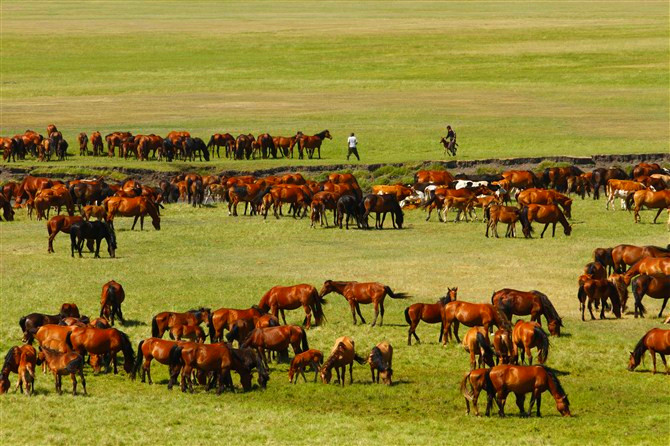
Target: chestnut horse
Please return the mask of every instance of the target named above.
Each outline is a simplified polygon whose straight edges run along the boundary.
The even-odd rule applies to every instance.
[[[257,328],[253,330],[243,344],[243,348],[256,348],[263,359],[264,364],[267,366],[268,362],[265,353],[265,349],[275,351],[279,353],[278,361],[283,356],[287,356],[289,344],[292,347],[295,354],[300,353],[309,349],[306,333],[301,327],[293,325],[283,325],[285,326],[262,328]]]
[[[79,352],[82,356],[86,353],[97,355],[111,355],[114,375],[118,373],[117,366],[117,352],[122,351],[124,358],[124,369],[134,380],[135,376],[134,364],[135,360],[134,352],[129,338],[126,334],[115,328],[104,329],[100,329],[92,327],[75,327],[71,332],[66,335],[66,344],[73,350]]]
[[[329,356],[320,369],[320,376],[323,384],[329,384],[332,377],[332,369],[335,369],[338,383],[342,386],[344,386],[346,367],[349,364],[350,384],[353,384],[353,360],[357,361],[361,365],[366,363],[366,359],[356,354],[354,341],[350,337],[344,336],[337,339],[333,348]]]
[[[454,176],[447,171],[433,170],[420,170],[415,174],[414,179],[415,183],[430,183],[440,185],[447,185],[451,183],[455,180]]]
[[[60,215],[51,218],[47,224],[47,229],[49,237],[48,240],[48,253],[54,253],[53,245],[53,241],[59,232],[63,232],[69,235],[72,224],[84,221],[84,218],[80,216],[68,216]],[[87,243],[88,248],[92,251],[92,241]]]
[[[189,310],[190,311],[184,313],[176,312],[162,312],[156,315],[152,319],[152,337],[161,338],[166,331],[177,325],[200,325],[202,322],[209,326],[212,316],[211,309],[202,307],[201,308]]]
[[[503,328],[511,329],[511,324],[505,315],[495,306],[491,304],[480,304],[461,301],[455,301],[447,304],[442,311],[443,335],[444,333],[443,342],[445,346],[451,336],[450,328],[453,323],[453,333],[458,343],[462,342],[461,341],[458,334],[459,323],[470,327],[479,326],[484,327],[488,333],[493,325],[499,328]]]
[[[218,158],[220,158],[220,148],[222,145],[225,149],[225,156],[229,158],[235,144],[235,138],[229,133],[219,134],[221,133],[217,133],[212,135],[207,145],[208,150],[211,148],[212,157],[214,154],[214,150],[216,147],[216,153]]]
[[[403,212],[395,196],[390,194],[384,195],[379,195],[369,194],[363,198],[363,203],[362,203],[364,211],[362,218],[363,225],[367,228],[369,228],[368,219],[369,214],[372,212],[376,213],[375,228],[382,229],[386,215],[390,211],[393,227],[398,229],[402,229],[404,218]],[[382,215],[380,219],[380,214]]]
[[[635,263],[623,276],[626,284],[630,283],[631,279],[639,274],[656,275],[670,275],[670,257],[646,257]]]
[[[520,215],[520,210],[515,207],[492,204],[484,208],[484,218],[487,222],[486,235],[487,239],[489,235],[489,229],[491,229],[494,236],[498,239],[497,224],[500,222],[507,224],[507,229],[505,237],[516,237],[516,222],[519,221]]]
[[[648,190],[648,189],[646,190],[639,190],[628,196],[627,201],[627,207],[630,211],[630,201],[634,201],[634,219],[635,223],[639,223],[641,219],[640,218],[639,211],[644,207],[651,209],[659,209],[655,216],[653,222],[655,224],[662,211],[666,209],[670,208],[670,190],[668,189],[657,191]]]
[[[514,326],[512,334],[513,344],[513,352],[514,362],[518,364],[519,350],[521,348],[521,363],[524,363],[526,354],[528,357],[529,365],[532,365],[532,357],[531,348],[536,347],[538,350],[538,360],[542,365],[546,362],[549,351],[549,339],[547,335],[537,322],[526,322],[522,320],[518,320]]]
[[[103,204],[107,213],[107,222],[113,224],[114,216],[118,215],[126,217],[134,217],[134,221],[131,230],[133,230],[139,218],[142,231],[144,218],[148,214],[152,219],[152,224],[156,230],[160,230],[160,218],[158,214],[158,210],[154,202],[150,199],[143,196],[134,198],[116,197],[111,197],[105,200]]]
[[[286,137],[280,136],[272,138],[275,147],[279,149],[281,154],[285,157],[289,157],[289,151],[292,159],[293,157],[293,151],[294,147],[298,141],[299,134],[297,134],[292,137]]]
[[[153,337],[139,342],[137,350],[137,357],[135,365],[135,371],[140,372],[141,382],[144,383],[147,376],[149,384],[153,384],[150,372],[151,361],[154,359],[164,365],[170,365],[170,355],[176,355],[178,343],[175,341],[165,340]],[[170,377],[174,374],[175,370],[170,370]],[[173,386],[171,381],[168,389]],[[177,374],[180,371],[176,370]]]
[[[285,325],[286,323],[284,311],[297,309],[302,306],[305,312],[305,317],[303,323],[306,329],[311,328],[311,313],[314,312],[315,321],[315,325],[320,325],[324,318],[322,307],[324,301],[318,292],[316,288],[308,284],[299,284],[292,286],[277,286],[273,287],[263,295],[258,305],[260,309],[266,312],[271,312],[276,318],[280,311],[282,319]]]
[[[39,346],[38,361],[45,363],[53,374],[55,379],[55,386],[58,393],[62,395],[62,376],[69,374],[72,380],[73,386],[73,395],[76,395],[77,380],[75,375],[79,374],[84,392],[86,396],[86,382],[83,374],[84,362],[83,356],[73,351],[61,352],[49,348],[45,346]]]
[[[587,306],[593,321],[595,317],[592,310],[592,302],[600,300],[601,306],[600,319],[605,319],[606,302],[608,298],[611,300],[613,312],[617,318],[621,317],[622,302],[625,295],[623,291],[619,289],[619,282],[612,281],[607,279],[602,279],[580,278],[580,283],[578,291],[578,299],[580,303],[580,309],[582,316],[582,321],[585,321],[584,314]]]
[[[670,257],[670,249],[663,248],[651,245],[645,246],[640,246],[624,244],[620,244],[611,249],[610,255],[614,270],[617,272],[622,273],[626,271],[626,266],[632,266],[645,257]]]
[[[540,182],[536,176],[532,171],[524,170],[510,170],[502,173],[503,178],[509,181],[511,187],[515,187],[518,189],[526,189],[536,187],[541,187]]]
[[[628,367],[628,371],[633,371],[640,363],[644,354],[648,349],[652,357],[653,367],[653,374],[656,374],[656,352],[660,355],[663,363],[666,368],[666,374],[670,374],[670,370],[666,361],[665,355],[670,355],[670,330],[666,330],[658,328],[653,328],[646,333],[639,341],[632,352],[630,352],[630,357]]]
[[[114,320],[115,314],[120,319],[121,324],[125,324],[121,309],[121,304],[125,299],[125,292],[121,284],[113,280],[111,280],[103,285],[100,304],[101,307],[100,312],[100,317],[110,321],[111,325],[114,326]]]
[[[37,354],[35,349],[32,345],[12,346],[7,353],[0,374],[0,394],[6,393],[10,389],[9,373],[14,373],[18,374],[18,381],[16,387],[29,396],[33,394],[34,388],[35,368],[37,360]]]
[[[311,366],[315,373],[314,382],[316,382],[321,365],[323,362],[323,354],[321,351],[314,349],[310,349],[296,355],[291,362],[288,374],[289,382],[295,384],[297,383],[299,374],[303,377],[304,381],[307,382],[304,372],[307,366]]]
[[[546,367],[541,366],[498,365],[490,370],[487,381],[489,389],[487,408],[487,415],[489,415],[494,395],[496,398],[500,416],[504,418],[504,407],[508,393],[514,393],[522,417],[532,414],[533,405],[537,402],[537,416],[540,418],[541,394],[548,390],[552,395],[556,402],[557,409],[562,416],[571,416],[569,408],[569,400],[554,371]],[[528,414],[524,410],[525,393],[532,393]]]
[[[15,190],[15,203],[17,208],[22,202],[23,195],[27,195],[28,199],[33,201],[37,193],[43,189],[52,187],[54,183],[50,179],[42,177],[36,177],[29,175],[27,175]]]
[[[415,303],[405,309],[405,319],[410,326],[408,332],[408,345],[411,345],[412,334],[419,344],[420,340],[416,333],[416,328],[421,321],[431,324],[442,323],[442,310],[447,303],[457,300],[457,295],[458,287],[448,288],[447,294],[436,302],[432,304],[426,303]],[[442,341],[443,330],[441,326],[439,333],[438,343]]]
[[[517,200],[520,206],[526,206],[532,204],[540,204],[544,205],[553,204],[558,204],[562,207],[566,217],[571,219],[571,211],[572,199],[554,190],[550,190],[534,188],[530,188],[520,192],[517,198]]]
[[[185,343],[178,346],[174,353],[170,355],[169,367],[171,371],[176,371],[171,375],[168,387],[172,386],[181,365],[181,390],[185,393],[187,381],[190,392],[194,392],[191,377],[193,370],[199,370],[207,374],[213,373],[214,378],[212,382],[213,384],[215,379],[218,383],[216,394],[218,395],[222,392],[225,385],[225,379],[232,367],[232,357],[231,348],[223,343],[209,344]]]
[[[510,364],[512,361],[512,357],[514,350],[512,335],[511,331],[504,328],[499,328],[494,334],[493,341],[493,345],[496,356],[496,364]]]
[[[253,320],[254,324],[266,315],[266,311],[261,310],[259,307],[255,305],[248,309],[239,309],[221,308],[216,310],[211,313],[208,324],[210,339],[211,342],[221,342],[223,338],[223,333],[225,329],[231,331],[238,320],[249,319]]]
[[[315,135],[305,135],[299,132],[298,145],[299,143],[299,158],[303,159],[303,155],[305,148],[309,159],[313,159],[314,151],[318,149],[318,158],[321,159],[321,155],[320,151],[323,140],[327,138],[332,140],[332,137],[327,129]]]
[[[367,359],[367,362],[370,366],[372,378],[372,382],[379,384],[380,377],[384,385],[392,385],[392,378],[393,372],[392,365],[393,349],[391,345],[388,341],[382,341],[373,347]],[[377,372],[376,377],[375,376],[375,371]]]
[[[548,205],[531,204],[522,208],[521,213],[521,219],[523,227],[523,231],[526,238],[532,237],[532,228],[531,222],[535,221],[546,224],[541,234],[541,239],[551,223],[552,225],[552,237],[555,237],[556,223],[561,223],[564,229],[564,234],[567,236],[571,235],[572,227],[568,222],[563,213],[556,205],[552,204]]]
[[[493,361],[494,352],[491,347],[488,335],[488,331],[485,328],[478,326],[469,329],[466,333],[463,339],[462,344],[466,352],[470,353],[470,369],[474,370],[477,365],[480,369],[484,364],[484,363],[490,367],[494,367],[494,359]],[[476,356],[480,357],[476,361]]]
[[[487,385],[489,369],[479,368],[481,369],[472,370],[465,375],[460,385],[461,394],[464,396],[466,405],[466,415],[470,414],[470,402],[472,402],[475,410],[475,415],[479,416],[478,404],[477,404],[479,396],[482,390],[488,390],[488,383]],[[468,392],[467,385],[470,384],[472,390]]]
[[[635,300],[635,317],[638,318],[638,310],[643,318],[646,311],[642,303],[642,299],[645,294],[652,298],[659,299],[663,299],[663,303],[659,312],[658,317],[660,318],[667,303],[670,298],[670,275],[659,275],[653,276],[645,274],[641,274],[632,280],[632,289]]]
[[[381,311],[381,317],[380,326],[383,326],[384,308],[384,300],[387,295],[394,299],[405,299],[409,297],[406,293],[394,293],[388,286],[375,282],[362,282],[348,281],[350,282],[326,280],[319,294],[322,298],[331,292],[335,292],[345,297],[349,304],[351,309],[354,325],[356,325],[356,313],[357,311],[363,325],[366,323],[360,311],[360,304],[367,304],[374,303],[375,317],[371,326],[375,326],[378,317]]]
[[[547,321],[549,332],[553,335],[560,336],[560,329],[563,325],[561,319],[552,303],[546,295],[536,290],[526,292],[513,289],[506,288],[493,293],[491,303],[496,306],[511,320],[513,315],[521,315],[519,316],[531,315],[531,321],[537,322],[541,325],[541,316],[544,315]]]

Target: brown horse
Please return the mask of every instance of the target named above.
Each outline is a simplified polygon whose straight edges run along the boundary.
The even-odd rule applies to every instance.
[[[540,418],[541,394],[548,390],[552,395],[556,402],[557,409],[562,416],[571,416],[569,408],[569,400],[554,371],[543,366],[498,365],[489,371],[489,391],[487,407],[487,416],[490,412],[493,398],[495,394],[501,418],[505,416],[504,407],[508,393],[514,393],[522,418],[532,413],[533,406],[537,401],[537,416]],[[528,414],[524,409],[525,393],[532,393]]]
[[[229,133],[219,134],[221,133],[217,133],[212,135],[206,147],[211,150],[213,157],[214,153],[214,149],[216,148],[216,153],[218,158],[220,158],[220,147],[224,147],[225,151],[225,156],[228,158],[233,150],[233,148],[235,145],[235,138]]]
[[[403,212],[395,196],[396,195],[378,195],[370,194],[364,197],[363,202],[364,213],[362,219],[364,227],[369,228],[368,219],[369,214],[372,212],[376,213],[375,228],[379,229],[383,229],[383,224],[387,213],[391,212],[391,216],[393,227],[398,229],[402,229],[404,218]]]
[[[349,365],[350,385],[353,383],[353,361],[355,360],[360,364],[366,364],[365,359],[356,354],[354,341],[350,337],[344,336],[337,339],[329,356],[320,369],[320,376],[323,384],[329,384],[332,377],[332,368],[336,369],[337,381],[341,386],[345,386],[344,379],[345,381],[346,366]]]
[[[48,253],[54,253],[53,242],[57,234],[61,232],[69,234],[72,224],[81,222],[85,219],[80,216],[70,216],[58,215],[50,219],[47,224],[48,238]],[[93,241],[87,243],[89,250],[92,250]]]
[[[410,327],[408,331],[408,345],[411,345],[412,334],[419,344],[420,340],[416,333],[416,328],[421,321],[431,324],[442,323],[442,310],[447,303],[457,300],[457,295],[458,287],[448,288],[447,294],[436,302],[432,304],[426,303],[415,303],[405,309],[405,318]],[[442,341],[443,330],[441,326],[439,333],[438,343]]]
[[[111,280],[103,285],[100,304],[101,307],[100,312],[100,317],[104,317],[107,321],[108,319],[113,327],[114,323],[115,314],[120,319],[121,324],[125,324],[121,309],[121,305],[125,299],[125,292],[121,284],[113,280]]]
[[[557,204],[561,206],[567,218],[571,218],[571,211],[572,199],[554,190],[550,190],[534,188],[532,188],[521,191],[517,197],[517,200],[520,206],[527,206],[531,204],[543,204],[541,205]]]
[[[55,379],[55,386],[58,393],[62,395],[62,381],[61,376],[69,374],[72,380],[73,386],[73,395],[77,395],[76,390],[77,385],[76,374],[80,375],[84,395],[86,395],[86,382],[83,373],[84,361],[83,356],[73,351],[61,352],[49,348],[44,346],[40,346],[38,358],[40,362],[44,362],[53,374]]]
[[[514,349],[512,334],[510,330],[504,328],[500,328],[494,333],[493,342],[494,350],[496,354],[496,364],[510,364],[512,361],[512,357]]]
[[[265,365],[267,366],[268,362],[265,354],[265,350],[275,351],[279,353],[279,358],[283,356],[287,356],[289,344],[292,347],[295,354],[305,351],[309,349],[306,333],[301,327],[293,325],[283,325],[285,326],[262,328],[257,328],[253,330],[243,344],[243,348],[253,348],[257,349],[262,358]]]
[[[169,367],[172,374],[168,385],[170,388],[177,376],[179,369],[179,365],[181,365],[181,390],[185,393],[187,382],[190,392],[194,392],[191,377],[193,371],[198,370],[206,374],[212,373],[214,377],[212,383],[218,380],[217,392],[217,396],[222,392],[225,385],[225,379],[232,367],[232,357],[231,348],[223,343],[209,344],[187,343],[180,344],[174,353],[170,355]]]
[[[490,367],[494,367],[494,359],[493,361],[494,352],[491,347],[488,335],[488,331],[485,328],[478,326],[469,329],[466,333],[463,339],[462,344],[466,352],[470,353],[470,369],[474,370],[477,365],[480,369],[484,364],[484,363]],[[480,357],[476,361],[476,356]]]
[[[34,200],[34,205],[37,215],[37,219],[38,221],[44,218],[48,218],[50,209],[53,207],[57,208],[58,214],[60,214],[61,207],[64,205],[69,216],[74,216],[74,204],[71,196],[67,188],[61,186],[59,187],[54,186],[53,188],[42,189],[36,196]]]
[[[43,189],[52,187],[54,183],[50,179],[42,177],[36,177],[29,175],[27,175],[15,190],[15,207],[19,207],[22,202],[23,195],[26,195],[29,200],[34,200],[37,193]]]
[[[231,331],[238,320],[252,319],[257,329],[261,326],[257,322],[267,315],[265,311],[261,310],[258,306],[253,306],[248,309],[240,309],[220,308],[211,313],[208,324],[210,339],[211,342],[221,342],[223,339],[223,333],[225,329]]]
[[[415,174],[414,179],[415,183],[430,183],[438,185],[447,185],[452,183],[456,178],[447,171],[435,170],[420,170]]]
[[[387,295],[394,299],[405,299],[409,297],[406,293],[394,293],[388,286],[375,282],[362,282],[348,281],[350,282],[326,280],[319,294],[322,298],[331,292],[335,292],[345,297],[349,304],[351,309],[354,325],[356,325],[356,313],[357,311],[363,325],[366,323],[360,311],[360,304],[374,303],[375,317],[371,326],[375,326],[378,317],[381,311],[381,317],[380,326],[383,326],[384,308],[384,300]]]
[[[79,145],[80,149],[80,156],[84,156],[88,154],[88,137],[86,133],[84,132],[80,132],[77,138],[78,140]]]
[[[228,190],[229,203],[228,206],[229,215],[238,216],[237,209],[237,205],[241,202],[245,202],[245,216],[247,211],[247,206],[251,203],[251,214],[256,213],[257,203],[265,195],[271,190],[271,187],[266,185],[262,180],[257,183],[243,184],[238,184],[231,186]]]
[[[178,312],[162,312],[156,315],[152,319],[152,337],[161,338],[166,331],[177,325],[200,325],[202,322],[209,326],[212,319],[212,311],[208,308],[201,307],[201,308],[182,313]]]
[[[472,370],[465,375],[460,385],[461,394],[464,396],[466,405],[466,415],[470,414],[470,402],[472,402],[475,410],[475,415],[479,416],[478,404],[477,404],[479,396],[482,390],[487,390],[487,382],[489,369],[481,369]],[[472,391],[467,391],[467,385],[470,384]]]
[[[491,303],[496,306],[511,320],[513,315],[521,315],[519,316],[531,315],[531,321],[537,322],[541,325],[541,316],[544,315],[547,321],[549,332],[553,335],[560,336],[560,327],[563,326],[562,321],[555,308],[547,296],[539,291],[534,290],[528,292],[505,288],[501,290],[494,292],[491,299]]]
[[[600,319],[605,319],[606,300],[609,298],[612,304],[612,310],[617,318],[621,317],[622,302],[624,295],[623,290],[613,281],[606,279],[602,279],[580,278],[580,283],[578,291],[578,299],[580,303],[580,309],[582,316],[582,321],[585,321],[584,313],[587,306],[593,321],[595,317],[592,310],[592,302],[600,300],[601,306]]]
[[[59,325],[63,319],[67,317],[72,317],[79,318],[80,314],[78,309],[75,304],[64,303],[61,307],[59,314],[54,315],[50,315],[39,313],[32,313],[19,319],[19,325],[23,332],[23,341],[27,343],[32,343],[33,338],[36,334],[41,326],[49,324]]]
[[[323,354],[321,351],[314,349],[310,349],[296,355],[291,362],[288,374],[289,382],[295,384],[297,383],[299,374],[303,377],[304,381],[307,382],[304,372],[307,366],[311,366],[315,373],[314,382],[316,382],[321,365],[323,362]]]
[[[187,339],[193,342],[204,343],[206,339],[206,334],[202,327],[198,325],[182,325],[178,324],[172,326],[169,331],[170,337],[179,341],[183,338]]]
[[[382,341],[373,347],[367,359],[367,362],[370,366],[372,378],[372,382],[379,384],[380,377],[384,385],[392,385],[392,378],[393,372],[392,365],[393,349],[391,345],[388,341]],[[375,376],[375,371],[377,372],[376,377]]]
[[[510,170],[502,173],[503,178],[509,181],[511,187],[515,187],[518,189],[526,189],[534,187],[541,187],[540,182],[536,176],[532,171],[524,170]]]
[[[635,300],[635,317],[638,318],[638,312],[643,318],[646,311],[642,303],[642,299],[645,294],[652,298],[659,299],[663,299],[663,303],[659,312],[658,317],[660,318],[667,303],[670,298],[670,275],[661,275],[653,276],[645,274],[641,274],[632,280],[632,289]]]
[[[280,136],[272,138],[275,147],[279,149],[280,153],[285,157],[289,157],[289,151],[292,159],[293,157],[293,153],[294,147],[298,142],[299,134],[297,134],[292,137],[288,137]]]
[[[149,384],[153,384],[150,372],[151,361],[154,359],[160,363],[169,366],[171,355],[176,355],[178,343],[175,341],[165,340],[152,337],[139,342],[137,350],[137,357],[135,365],[135,370],[141,374],[141,382],[144,383],[147,376]],[[170,370],[170,377],[174,374],[175,370]],[[169,388],[172,388],[172,382],[170,382]],[[177,374],[180,371],[176,370]]]
[[[318,158],[321,159],[321,155],[320,151],[323,140],[327,138],[332,140],[332,137],[327,129],[315,135],[305,135],[298,131],[299,137],[298,136],[299,152],[299,158],[304,158],[303,154],[306,149],[308,158],[313,159],[314,151],[318,149]]]
[[[648,189],[646,190],[639,190],[628,196],[627,201],[627,208],[630,209],[629,201],[634,201],[634,219],[635,223],[640,223],[640,218],[639,211],[644,207],[651,209],[658,209],[653,221],[654,225],[663,210],[670,208],[670,190],[668,189],[657,191],[653,191]]]
[[[122,351],[124,358],[124,369],[134,380],[135,376],[134,362],[135,362],[134,352],[129,338],[126,334],[115,328],[104,329],[100,329],[92,327],[75,327],[71,332],[66,335],[66,344],[74,351],[78,352],[83,356],[87,353],[95,355],[111,355],[114,374],[118,374],[117,365],[117,352]]]
[[[4,196],[0,195],[0,207],[2,211],[2,218],[0,218],[1,222],[3,217],[5,221],[13,221],[14,219],[15,212],[12,208],[9,200],[7,200]]]
[[[626,284],[630,283],[631,279],[639,274],[656,275],[670,275],[670,257],[646,257],[641,259],[632,266],[623,276]]]
[[[34,388],[35,369],[37,360],[37,354],[35,348],[31,345],[24,345],[11,347],[6,355],[0,374],[0,394],[6,393],[10,389],[9,373],[14,373],[18,374],[18,381],[16,387],[29,396],[33,394]]]
[[[645,246],[640,246],[623,244],[613,247],[610,252],[612,265],[615,271],[621,273],[625,272],[627,266],[632,266],[645,257],[670,257],[670,249],[667,249],[651,245]]]
[[[99,131],[96,131],[91,134],[91,138],[90,139],[94,156],[102,155],[104,148],[103,139],[102,141],[102,136]]]
[[[279,219],[278,210],[281,214],[281,208],[283,204],[290,204],[293,208],[293,218],[296,218],[300,213],[300,209],[305,209],[309,207],[311,199],[310,194],[303,189],[304,186],[292,186],[279,185],[277,186],[273,186],[269,191],[273,205],[274,216]],[[266,219],[268,211],[268,207],[265,208],[264,216]]]
[[[153,201],[143,196],[134,198],[116,197],[111,197],[105,200],[103,204],[107,213],[107,222],[113,224],[114,217],[118,214],[125,217],[134,217],[134,221],[131,230],[133,230],[139,218],[142,231],[144,218],[148,214],[152,219],[152,224],[156,230],[160,230],[160,218],[157,207]]]
[[[488,239],[489,229],[491,229],[494,236],[498,239],[497,224],[500,222],[508,224],[505,237],[516,237],[516,233],[515,229],[517,220],[519,222],[520,210],[515,207],[492,204],[484,208],[484,218],[487,222],[486,235]]]
[[[653,374],[656,374],[656,353],[660,354],[662,362],[666,368],[666,374],[670,374],[670,370],[666,361],[665,355],[670,355],[670,330],[666,330],[658,328],[654,328],[650,330],[640,339],[635,348],[630,354],[628,370],[633,371],[640,363],[644,354],[648,349],[652,357],[653,367]]]
[[[461,342],[458,333],[459,323],[470,327],[479,326],[484,327],[488,333],[493,325],[499,328],[503,328],[511,329],[511,325],[508,319],[498,308],[491,304],[481,304],[459,301],[455,301],[447,304],[442,311],[443,335],[443,345],[447,343],[451,337],[451,333],[450,328],[453,323],[453,332],[457,342]]]
[[[315,325],[319,325],[323,322],[324,316],[321,304],[325,303],[315,287],[308,284],[300,284],[292,286],[277,286],[273,287],[263,295],[258,305],[261,310],[272,313],[276,318],[281,311],[282,321],[286,324],[284,310],[292,310],[303,307],[305,313],[305,317],[303,323],[307,329],[311,328],[311,313],[314,312],[315,321]]]
[[[552,225],[552,238],[555,234],[556,224],[560,222],[563,227],[565,236],[570,236],[573,227],[569,224],[562,211],[555,204],[547,205],[531,204],[522,208],[520,217],[523,227],[523,231],[526,238],[532,237],[532,227],[531,223],[535,221],[546,224],[541,234],[541,239],[551,223]]]
[[[546,362],[549,351],[549,339],[547,335],[537,322],[526,322],[522,320],[518,320],[514,326],[512,334],[514,350],[513,351],[514,362],[518,364],[519,350],[521,348],[521,364],[524,363],[526,354],[528,357],[529,365],[532,365],[532,357],[531,348],[536,347],[538,350],[538,360],[542,365]]]

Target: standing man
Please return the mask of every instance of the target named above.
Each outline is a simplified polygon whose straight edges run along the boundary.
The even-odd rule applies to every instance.
[[[357,149],[357,139],[354,134],[353,131],[348,139],[348,151],[347,160],[350,160],[349,159],[352,154],[356,156],[356,157],[360,162],[360,158]]]

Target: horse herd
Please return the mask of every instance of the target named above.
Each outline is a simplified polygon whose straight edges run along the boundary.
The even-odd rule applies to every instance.
[[[300,131],[291,137],[272,136],[267,133],[260,134],[256,137],[252,134],[241,134],[235,137],[229,133],[217,133],[212,135],[207,144],[199,137],[193,137],[189,131],[170,131],[165,138],[155,134],[133,134],[127,131],[115,131],[104,136],[97,130],[88,135],[85,131],[77,135],[80,156],[104,156],[106,143],[108,156],[123,158],[133,157],[138,160],[148,160],[152,159],[170,161],[175,159],[195,161],[196,155],[199,160],[209,161],[215,154],[220,158],[222,146],[225,157],[237,160],[263,158],[294,157],[294,147],[298,152],[298,158],[303,159],[306,154],[309,159],[313,159],[315,152],[321,159],[321,145],[325,139],[333,139],[329,131],[325,130],[314,135],[306,135]],[[28,155],[40,161],[50,161],[54,156],[59,160],[64,160],[68,155],[67,150],[69,145],[55,125],[51,124],[47,127],[47,137],[31,129],[11,137],[0,137],[0,144],[4,161],[24,160]],[[89,151],[89,141],[92,147]]]

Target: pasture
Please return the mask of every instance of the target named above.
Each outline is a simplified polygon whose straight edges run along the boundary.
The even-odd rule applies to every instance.
[[[98,313],[101,284],[114,277],[126,288],[125,316],[130,323],[119,327],[130,335],[134,345],[150,334],[150,317],[162,310],[184,311],[198,306],[243,308],[255,303],[273,285],[307,282],[320,288],[324,280],[377,280],[414,297],[410,300],[387,299],[384,327],[353,326],[348,306],[342,296],[331,294],[324,309],[328,324],[308,331],[309,347],[329,351],[336,336],[351,335],[360,354],[366,354],[373,345],[386,338],[394,347],[395,386],[371,385],[369,366],[354,365],[354,385],[288,384],[287,364],[273,365],[267,391],[216,395],[198,389],[194,395],[166,390],[167,368],[153,363],[154,386],[121,375],[94,375],[87,366],[89,397],[56,396],[52,377],[38,373],[34,398],[11,394],[1,397],[3,417],[2,443],[84,441],[106,444],[205,441],[306,444],[322,434],[339,444],[490,442],[513,431],[521,443],[582,443],[585,434],[592,442],[662,444],[667,437],[668,377],[649,374],[650,359],[634,373],[626,371],[628,353],[643,333],[661,322],[655,317],[661,302],[645,299],[649,314],[644,320],[627,313],[622,320],[579,321],[576,279],[595,247],[627,243],[666,245],[669,239],[664,224],[650,225],[651,211],[643,212],[643,224],[633,225],[630,212],[605,212],[604,201],[577,200],[573,208],[573,236],[539,239],[485,239],[483,223],[425,222],[423,211],[407,211],[408,229],[375,231],[310,229],[308,220],[230,217],[223,205],[195,209],[183,204],[166,205],[161,230],[129,231],[131,219],[117,219],[118,257],[110,260],[103,248],[102,260],[70,258],[68,238],[61,233],[55,240],[55,254],[47,254],[45,222],[28,221],[24,211],[17,212],[17,222],[3,223],[0,238],[2,262],[2,312],[0,316],[0,350],[20,342],[19,317],[31,311],[55,312],[62,301],[75,301],[85,315]],[[560,418],[550,397],[544,398],[543,417],[520,420],[510,400],[507,419],[466,417],[458,384],[468,368],[468,356],[459,345],[437,346],[438,325],[419,324],[418,333],[424,343],[408,347],[404,308],[415,301],[434,302],[450,286],[459,286],[459,299],[487,303],[493,291],[505,287],[543,290],[552,300],[565,322],[565,336],[552,337],[548,364],[566,374],[559,376],[570,397],[573,418]],[[302,311],[289,312],[288,323],[302,323]],[[362,306],[363,315],[371,322],[371,306]],[[29,429],[30,439],[18,433]]]

